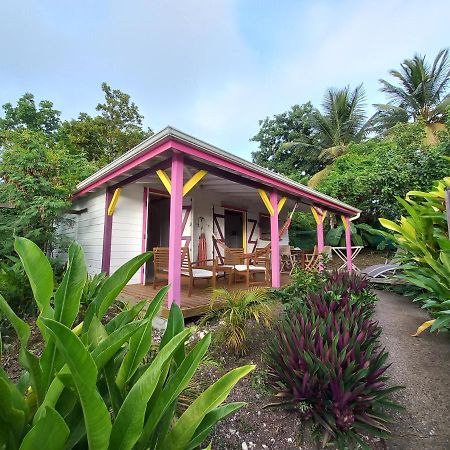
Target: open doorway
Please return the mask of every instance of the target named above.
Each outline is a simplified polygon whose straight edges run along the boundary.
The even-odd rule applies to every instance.
[[[148,201],[147,243],[147,250],[151,250],[155,247],[168,247],[169,245],[170,204],[170,198],[156,195],[150,193]],[[154,271],[153,259],[151,259],[146,263],[145,279],[146,283],[153,281]]]
[[[232,248],[243,248],[243,234],[244,216],[243,212],[236,211],[230,210],[225,210],[224,213],[225,242],[226,246]]]

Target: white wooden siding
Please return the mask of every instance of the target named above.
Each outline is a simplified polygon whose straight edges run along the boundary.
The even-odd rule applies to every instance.
[[[127,261],[141,253],[142,239],[143,199],[144,186],[141,184],[129,184],[122,189],[113,217],[110,273],[112,273]],[[129,283],[140,283],[140,270],[132,278]]]

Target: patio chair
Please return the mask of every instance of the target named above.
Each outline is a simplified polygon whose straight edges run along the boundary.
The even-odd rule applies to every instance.
[[[244,277],[246,285],[246,288],[257,285],[270,285],[270,253],[266,248],[264,252],[256,252],[252,254],[244,255],[244,263],[234,265],[234,276]],[[263,281],[255,279],[257,274],[263,274],[264,277]]]
[[[390,260],[386,259],[384,264],[377,264],[369,266],[365,268],[361,269],[360,273],[364,275],[372,281],[375,282],[386,282],[386,280],[393,276],[400,267],[399,258],[402,252],[401,250],[397,249],[396,253]]]
[[[291,246],[287,245],[280,245],[280,258],[281,262],[280,267],[280,272],[284,272],[287,273],[292,274],[298,264],[298,260],[295,254],[293,254],[291,250]]]
[[[189,277],[188,286],[188,297],[191,297],[195,280],[202,279],[211,280],[212,288],[215,288],[218,274],[219,274],[218,270],[217,259],[211,259],[202,261],[202,264],[191,262],[190,257],[190,253],[188,247],[183,247],[181,250],[181,277]],[[153,249],[154,263],[154,271],[153,288],[156,289],[158,282],[162,280],[167,281],[168,277],[169,247],[157,247]],[[205,264],[208,262],[212,262],[212,266]]]

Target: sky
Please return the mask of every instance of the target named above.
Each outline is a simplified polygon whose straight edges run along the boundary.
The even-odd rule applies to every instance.
[[[0,104],[15,102],[25,92],[32,92],[38,101],[44,99],[53,101],[56,109],[61,110],[63,119],[76,118],[81,111],[95,115],[95,106],[103,99],[100,86],[103,81],[129,94],[145,118],[144,124],[156,131],[170,125],[247,159],[258,146],[249,139],[258,132],[260,119],[288,110],[291,106],[309,101],[319,107],[326,88],[365,85],[369,112],[372,104],[386,101],[379,91],[378,78],[389,78],[388,71],[397,68],[404,59],[419,53],[434,57],[440,49],[450,45],[450,1],[432,0],[424,4],[422,0],[335,1],[267,0],[90,0],[53,1],[47,0],[0,0]]]

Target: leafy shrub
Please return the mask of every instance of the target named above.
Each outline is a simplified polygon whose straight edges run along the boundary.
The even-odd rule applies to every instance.
[[[211,300],[209,309],[200,322],[202,324],[214,319],[219,320],[219,328],[217,334],[217,338],[219,342],[224,344],[228,349],[237,354],[242,355],[247,352],[247,330],[250,320],[268,326],[273,321],[275,302],[268,289],[264,288],[256,288],[254,287],[248,290],[243,290],[229,291],[223,288],[214,290],[211,296]]]
[[[270,342],[267,354],[271,375],[272,385],[282,399],[280,404],[295,409],[306,418],[312,418],[323,429],[322,446],[332,441],[340,448],[347,448],[350,443],[365,445],[358,432],[370,432],[385,438],[388,434],[387,424],[389,420],[382,410],[387,407],[397,406],[387,398],[397,387],[386,387],[387,378],[384,374],[388,367],[386,363],[388,355],[380,346],[378,340],[381,330],[371,317],[375,298],[368,290],[365,281],[347,273],[332,273],[320,292],[309,294],[307,300],[292,307],[275,329],[274,339]]]
[[[102,287],[105,283],[107,279],[107,274],[102,272],[90,277],[88,275],[84,287],[80,301],[82,306],[89,306],[96,297]]]
[[[393,232],[390,236],[401,250],[400,256],[402,263],[402,270],[398,277],[425,290],[426,293],[415,297],[417,301],[423,302],[423,307],[427,309],[434,319],[431,330],[444,329],[450,327],[450,242],[447,229],[447,215],[445,201],[445,189],[450,187],[450,176],[435,183],[434,189],[429,192],[410,191],[404,199],[397,197],[398,202],[407,212],[397,223],[386,219],[380,219],[381,224],[387,229]]]
[[[283,288],[273,290],[274,296],[279,299],[282,303],[287,304],[301,302],[305,301],[311,292],[316,292],[325,284],[327,277],[327,272],[309,271],[304,271],[300,269],[294,271],[291,277],[291,283]]]
[[[130,309],[122,312],[103,325],[101,321],[127,282],[150,257],[151,253],[140,255],[127,262],[106,280],[87,309],[83,322],[72,329],[73,324],[79,319],[80,302],[87,275],[82,247],[72,243],[68,255],[68,265],[61,284],[53,295],[53,273],[48,260],[35,244],[23,238],[16,238],[15,245],[29,279],[39,311],[37,325],[44,341],[43,353],[38,357],[27,349],[31,331],[30,326],[16,315],[0,294],[0,308],[15,328],[21,345],[19,361],[25,370],[18,383],[14,383],[0,369],[0,448],[28,450],[37,448],[56,449],[147,449],[166,448],[183,450],[196,448],[206,439],[216,422],[242,407],[243,403],[222,404],[237,381],[252,370],[254,366],[245,366],[230,371],[200,394],[179,417],[176,413],[178,398],[188,385],[209,347],[211,338],[208,333],[187,354],[185,344],[192,333],[192,329],[185,329],[181,310],[173,303],[169,316],[168,325],[157,352],[149,353],[152,343],[152,319],[159,309],[168,288],[163,288],[149,305],[142,320],[135,319],[147,302],[140,302]]]

